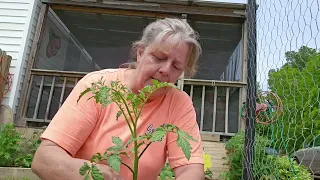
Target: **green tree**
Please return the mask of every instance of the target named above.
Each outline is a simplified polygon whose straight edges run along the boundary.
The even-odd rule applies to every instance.
[[[286,61],[288,62],[284,65],[287,66],[289,66],[295,68],[299,69],[297,70],[301,70],[306,67],[306,63],[316,57],[320,53],[317,53],[315,49],[307,47],[308,46],[303,46],[297,51],[299,52],[293,51],[289,51],[285,53]]]
[[[284,111],[283,115],[274,127],[276,137],[275,137],[277,148],[284,150],[287,153],[291,153],[295,150],[302,148],[304,143],[307,143],[320,134],[320,114],[319,110],[320,106],[320,70],[320,53],[315,51],[314,49],[303,46],[297,52],[291,51],[286,53],[287,63],[279,69],[269,71],[269,77],[268,81],[271,91],[279,95],[283,103]]]

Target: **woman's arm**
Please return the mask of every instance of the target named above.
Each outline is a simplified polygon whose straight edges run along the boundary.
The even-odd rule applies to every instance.
[[[84,163],[84,162],[91,163],[85,160],[73,158],[64,150],[51,141],[47,140],[43,140],[43,141],[37,150],[35,154],[34,159],[32,163],[32,170],[40,179],[45,180],[59,180],[63,179],[68,180],[80,180],[85,178],[79,174],[79,170]],[[119,174],[114,171],[109,167],[105,165],[99,165],[98,167],[100,171],[106,179],[112,179],[118,180],[122,179]]]
[[[186,165],[179,167],[175,168],[174,171],[176,179],[177,180],[203,180],[205,179],[204,172],[204,166],[201,164],[189,164],[191,165]]]

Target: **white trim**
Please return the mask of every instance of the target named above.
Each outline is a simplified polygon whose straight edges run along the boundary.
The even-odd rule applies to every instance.
[[[30,38],[32,27],[32,23],[31,23],[34,18],[35,14],[35,9],[37,6],[36,0],[30,0],[29,3],[28,11],[25,24],[19,52],[17,60],[20,63],[17,63],[13,73],[14,73],[13,83],[11,89],[11,91],[8,104],[12,108],[15,113],[16,111],[16,106],[20,89],[20,84],[23,80],[22,75],[24,69],[23,66],[27,57],[28,41]]]

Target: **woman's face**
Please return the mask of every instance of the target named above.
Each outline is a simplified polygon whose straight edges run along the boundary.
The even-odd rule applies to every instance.
[[[184,71],[191,53],[190,45],[186,43],[181,42],[176,45],[159,46],[153,49],[149,48],[143,49],[145,50],[139,49],[137,51],[137,60],[138,64],[135,79],[136,77],[136,88],[140,89],[147,85],[152,85],[152,79],[155,79],[161,82],[175,83]]]

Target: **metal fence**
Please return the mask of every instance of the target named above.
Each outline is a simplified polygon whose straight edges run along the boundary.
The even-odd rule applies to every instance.
[[[247,40],[247,82],[248,86],[247,93],[247,100],[241,115],[246,121],[245,132],[239,133],[226,143],[230,171],[224,174],[222,179],[308,179],[319,178],[320,172],[320,72],[320,53],[319,49],[320,37],[320,1],[314,0],[247,0],[247,25],[248,29]],[[242,170],[237,170],[238,165],[242,166]],[[244,146],[234,146],[240,142]],[[243,141],[235,141],[240,139]]]

